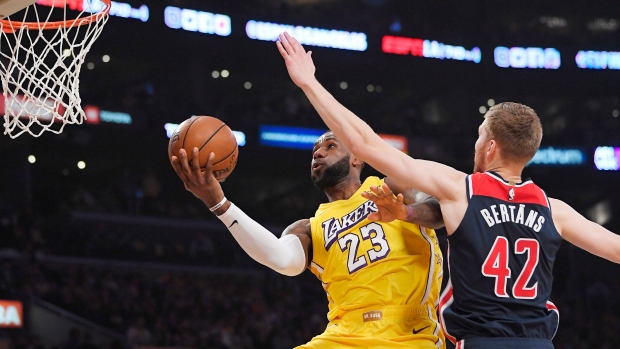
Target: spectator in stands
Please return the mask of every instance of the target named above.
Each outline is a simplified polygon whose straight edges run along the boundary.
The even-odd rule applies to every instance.
[[[68,333],[68,337],[63,346],[62,349],[80,349],[81,334],[80,330],[74,327],[70,329]]]
[[[150,331],[146,328],[144,318],[137,318],[135,322],[130,326],[127,332],[127,338],[130,344],[135,345],[145,345],[152,344],[152,335]]]

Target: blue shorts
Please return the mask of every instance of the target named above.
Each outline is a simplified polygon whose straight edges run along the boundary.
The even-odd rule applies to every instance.
[[[519,338],[509,337],[494,338],[477,337],[473,338],[470,338],[458,341],[456,345],[455,349],[553,349],[554,347],[551,340],[534,338]]]

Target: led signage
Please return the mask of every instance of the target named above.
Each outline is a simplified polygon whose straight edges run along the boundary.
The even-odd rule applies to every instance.
[[[399,150],[405,153],[408,153],[408,141],[406,137],[405,136],[388,134],[377,134],[389,144]]]
[[[138,8],[133,8],[130,4],[119,2],[112,1],[110,10],[109,14],[113,16],[125,18],[131,18],[138,19],[144,22],[148,21],[149,17],[149,9],[147,5],[142,5]],[[105,6],[103,2],[99,0],[83,0],[83,8],[87,9],[90,13],[101,11]],[[93,3],[89,6],[91,2]]]
[[[301,44],[315,46],[339,49],[359,51],[365,51],[368,47],[366,34],[361,32],[352,32],[330,29],[326,29],[265,22],[251,20],[246,23],[246,34],[251,39],[267,41],[277,41],[279,34],[286,31],[298,40]]]
[[[594,156],[594,161],[595,165],[598,170],[620,170],[620,147],[601,146],[596,148]]]
[[[38,0],[36,5],[41,5],[51,7],[55,7],[62,8],[67,7],[72,10],[79,11],[83,11],[85,4],[87,7],[89,3],[84,0]]]
[[[515,47],[509,48],[500,46],[495,48],[494,53],[495,64],[499,67],[506,68],[510,67],[515,68],[531,68],[535,69],[539,68],[550,69],[558,69],[561,64],[561,59],[560,52],[554,48],[545,48],[529,47],[525,48],[521,47]]]
[[[320,136],[327,131],[323,129],[316,129],[296,127],[269,125],[261,125],[259,128],[259,143],[263,145],[275,147],[299,149],[312,149],[315,143]]]
[[[132,123],[132,119],[130,114],[121,112],[115,112],[111,111],[101,110],[100,113],[100,120],[103,122],[122,124],[127,124],[127,125]]]
[[[229,36],[231,33],[231,20],[229,16],[221,14],[217,14],[189,9],[185,9],[169,6],[164,9],[164,18],[166,26],[173,29],[180,29],[192,32],[198,32],[208,34],[215,34],[221,36]]]
[[[232,131],[236,139],[238,146],[244,146],[246,143],[246,136],[243,132],[239,131]],[[170,138],[178,126],[178,124],[172,123],[166,123],[164,126],[166,133],[167,137]]]
[[[311,150],[319,137],[328,130],[322,129],[317,129],[297,127],[273,125],[261,125],[259,128],[259,141],[261,145],[276,147]],[[406,153],[408,150],[408,145],[407,138],[401,135],[383,134],[378,135],[392,146]]]
[[[585,162],[585,155],[583,151],[579,149],[562,149],[551,147],[544,148],[540,148],[536,153],[532,160],[526,166],[535,165],[556,165],[560,166],[577,165],[583,165]]]
[[[66,108],[61,104],[50,98],[43,99],[32,97],[28,99],[23,95],[20,94],[15,96],[7,96],[6,99],[0,96],[0,113],[4,114],[9,108],[9,115],[17,116],[20,118],[30,118],[30,115],[40,115],[36,118],[40,121],[48,122],[52,120],[54,111],[60,115],[64,115]],[[55,117],[54,122],[61,122],[63,121]]]
[[[91,105],[86,105],[83,107],[86,117],[86,123],[91,124],[99,124],[100,122],[122,124],[126,124],[128,125],[132,123],[132,119],[131,115],[127,113],[102,110],[99,107]]]
[[[86,11],[92,13],[101,11],[106,5],[100,0],[38,0],[36,4],[51,7],[63,7],[67,6],[70,9],[78,11]],[[111,7],[109,13],[112,16],[138,19],[145,23],[149,18],[149,9],[147,5],[142,5],[138,8],[134,8],[129,4],[121,2],[111,1]]]
[[[481,52],[479,48],[475,47],[470,50],[465,49],[463,46],[457,46],[449,45],[435,41],[413,38],[390,36],[384,36],[382,40],[382,52],[404,55],[410,54],[414,56],[442,59],[447,59],[465,61],[471,61],[478,64],[481,60]]]
[[[586,69],[620,69],[620,52],[594,51],[579,51],[575,58],[576,63],[579,68]]]
[[[0,300],[0,328],[19,328],[23,327],[23,306],[22,302],[18,301],[8,300]]]

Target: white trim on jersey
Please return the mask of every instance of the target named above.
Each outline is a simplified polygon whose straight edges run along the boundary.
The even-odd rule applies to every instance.
[[[559,320],[560,318],[559,311],[556,305],[550,301],[548,300],[547,299],[546,306],[548,311],[553,311],[557,314],[558,318],[558,325],[557,325],[553,335],[552,338],[552,340],[555,336],[559,327]]]
[[[428,271],[426,286],[424,294],[420,304],[422,305],[426,303],[433,283],[435,265],[436,263],[434,251],[434,245],[432,239],[428,235],[424,227],[420,226],[420,231],[425,240],[428,242],[430,249],[430,263]]]
[[[552,211],[550,201],[545,191],[541,189],[540,189],[542,192],[544,196],[548,206],[547,206],[551,212],[551,209]]]
[[[461,340],[456,343],[456,348],[454,349],[465,349],[465,340]]]
[[[467,182],[469,195],[469,199],[471,199],[473,196],[473,188],[472,179],[472,175],[467,175]]]
[[[488,175],[491,177],[499,181],[508,186],[510,186],[505,180],[491,173],[487,172],[484,173]],[[529,184],[533,184],[533,181],[531,180],[527,180],[527,181],[517,184],[516,184],[512,187],[522,187]]]
[[[450,299],[446,301],[443,305],[439,307],[439,318],[441,327],[444,334],[447,339],[454,344],[456,344],[456,338],[448,333],[445,322],[445,320],[443,316],[443,312],[452,304],[454,300],[453,295],[451,295]],[[440,299],[440,303],[446,298],[448,293],[452,290],[451,278],[450,265],[449,240],[448,245],[446,249],[446,258],[448,265],[448,271],[450,276],[447,283],[445,288],[439,298]]]
[[[313,261],[311,261],[311,267],[314,267],[317,271],[319,274],[323,274],[324,270],[323,268]]]
[[[454,299],[452,293],[448,299],[441,307],[440,305],[439,314],[440,324],[446,338],[447,339],[454,344],[456,344],[456,339],[454,336],[450,335],[447,329],[445,322],[444,315],[444,311],[453,303]],[[444,291],[440,297],[441,301],[447,298],[448,293],[452,291],[451,279],[449,279]]]
[[[434,319],[434,314],[433,309],[431,306],[427,306],[428,316],[428,318],[432,320],[435,324],[435,328],[433,332],[433,335],[439,337],[439,333],[441,329],[441,325],[438,321]],[[438,338],[438,341],[435,343],[438,348],[441,348],[443,345],[441,338]]]

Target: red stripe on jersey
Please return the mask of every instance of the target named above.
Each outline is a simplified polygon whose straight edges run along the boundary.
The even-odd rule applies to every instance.
[[[448,340],[454,344],[456,344],[456,338],[448,333],[445,323],[443,319],[443,312],[448,305],[452,303],[453,299],[452,298],[453,291],[450,283],[448,283],[447,287],[444,291],[443,295],[440,299],[439,307],[440,317],[440,322],[441,328],[445,336]]]
[[[528,204],[537,204],[549,208],[548,202],[546,196],[542,190],[532,182],[528,182],[512,186],[498,178],[488,173],[476,173],[471,176],[473,195],[492,197],[508,202]],[[513,190],[513,195],[508,194],[511,189]],[[512,200],[509,199],[512,195]]]
[[[558,308],[554,305],[556,304],[554,304],[549,301],[547,301],[546,306],[547,309],[551,311],[556,311],[559,315],[559,311]]]
[[[558,317],[558,324],[559,322],[559,318],[560,316],[558,308],[550,301],[547,301],[546,304],[546,308],[550,311],[555,311],[555,312]],[[552,338],[553,339],[557,333],[558,328],[556,324],[556,328]]]

